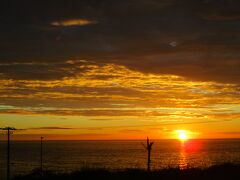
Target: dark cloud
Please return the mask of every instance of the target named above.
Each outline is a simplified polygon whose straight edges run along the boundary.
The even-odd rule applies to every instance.
[[[140,110],[41,110],[35,110],[15,109],[11,110],[7,109],[1,109],[0,112],[0,114],[24,114],[35,115],[33,114],[40,115],[48,115],[67,116],[92,116],[94,117],[99,116],[118,117],[129,116],[127,117],[142,116],[166,116],[170,114],[158,112],[147,112]]]
[[[240,37],[239,33],[240,27],[239,21],[240,13],[238,9],[240,2],[236,0],[156,0],[126,0],[120,1],[106,0],[102,1],[94,0],[60,0],[38,0],[34,1],[28,0],[21,1],[13,0],[2,5],[0,16],[1,23],[0,36],[0,60],[2,64],[7,63],[11,65],[0,66],[0,72],[11,78],[25,78],[30,77],[34,79],[49,79],[60,78],[70,75],[67,71],[62,72],[62,63],[70,59],[82,59],[93,60],[99,63],[112,63],[121,64],[133,69],[150,73],[162,73],[182,75],[192,79],[239,83],[240,70],[239,49]],[[86,19],[90,22],[98,22],[79,26],[52,26],[52,22],[70,22],[75,19]],[[16,62],[20,63],[33,62],[39,64],[32,66],[11,64]],[[47,66],[40,63],[51,64]]]
[[[37,127],[33,128],[29,128],[25,130],[93,130],[93,131],[97,130],[101,130],[103,128],[99,127],[93,127],[79,128],[62,127]]]
[[[21,139],[28,140],[36,140],[38,141],[40,137],[44,137],[45,140],[54,140],[58,139],[67,140],[72,139],[70,140],[88,139],[92,139],[94,140],[98,138],[105,138],[111,135],[112,134],[102,133],[84,133],[66,134],[60,134],[60,133],[56,135],[57,134],[41,133],[31,133],[26,134],[22,133],[17,133],[19,134],[12,135],[12,139],[15,140],[23,140]],[[0,136],[0,140],[5,140],[4,136]]]
[[[59,127],[38,127],[36,128],[29,128],[27,129],[41,130],[72,130],[76,128]]]
[[[4,63],[0,64],[0,78],[3,79],[25,80],[54,80],[61,79],[65,77],[73,77],[82,73],[88,70],[90,65],[94,65],[97,63],[91,62],[87,62],[83,60],[77,60],[73,61],[71,60],[67,60],[69,61],[61,62],[49,62],[51,63],[43,62],[38,62],[16,63]],[[97,64],[100,66],[101,68],[101,64]]]

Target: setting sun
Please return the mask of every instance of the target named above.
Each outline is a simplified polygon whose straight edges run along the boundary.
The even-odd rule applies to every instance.
[[[176,130],[177,135],[179,140],[184,141],[187,139],[188,139],[187,132],[186,130]]]

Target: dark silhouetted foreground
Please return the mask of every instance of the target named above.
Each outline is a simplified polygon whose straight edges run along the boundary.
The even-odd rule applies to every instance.
[[[170,180],[179,180],[177,179],[184,180],[207,180],[240,180],[240,164],[236,165],[230,164],[225,164],[223,165],[219,165],[210,167],[206,169],[199,169],[191,168],[183,170],[177,169],[178,168],[173,168],[162,170],[148,172],[144,170],[136,169],[131,169],[115,171],[111,171],[104,169],[94,169],[84,168],[79,171],[70,173],[62,173],[44,172],[41,178],[41,171],[35,171],[28,175],[15,177],[14,180],[35,180],[39,179],[50,180],[71,180],[71,179],[75,180],[79,179],[84,180],[95,180],[99,179],[110,180],[151,180],[159,180],[163,179]]]

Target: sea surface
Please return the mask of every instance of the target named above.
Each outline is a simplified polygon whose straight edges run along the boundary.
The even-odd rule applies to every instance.
[[[57,171],[61,172],[77,170],[82,167],[107,168],[112,169],[139,168],[146,168],[147,157],[147,153],[143,146],[144,140],[140,141],[43,141],[43,161],[45,169]],[[183,169],[189,167],[195,167],[204,168],[213,165],[225,163],[240,163],[240,139],[230,139],[228,140],[190,140],[183,142],[176,140],[154,140],[154,143],[152,151],[152,159],[151,163],[152,169],[161,169],[171,167],[179,167]],[[34,141],[22,142],[24,141],[11,141],[11,176],[28,173],[34,169],[40,167],[40,142]],[[6,142],[2,141],[0,143],[0,179],[4,179],[6,175]]]

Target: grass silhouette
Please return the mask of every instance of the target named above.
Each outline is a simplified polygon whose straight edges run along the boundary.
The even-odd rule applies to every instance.
[[[240,164],[223,164],[221,165],[216,165],[205,169],[189,168],[182,170],[178,168],[172,168],[160,170],[153,170],[150,172],[145,170],[137,169],[129,169],[114,171],[109,170],[105,169],[85,168],[81,169],[81,170],[70,173],[56,173],[49,171],[44,171],[42,175],[39,169],[34,171],[28,175],[24,175],[13,178],[13,180],[36,180],[40,179],[45,180],[79,180],[77,179],[86,180],[95,180],[99,179],[110,180],[193,180],[240,180]]]

